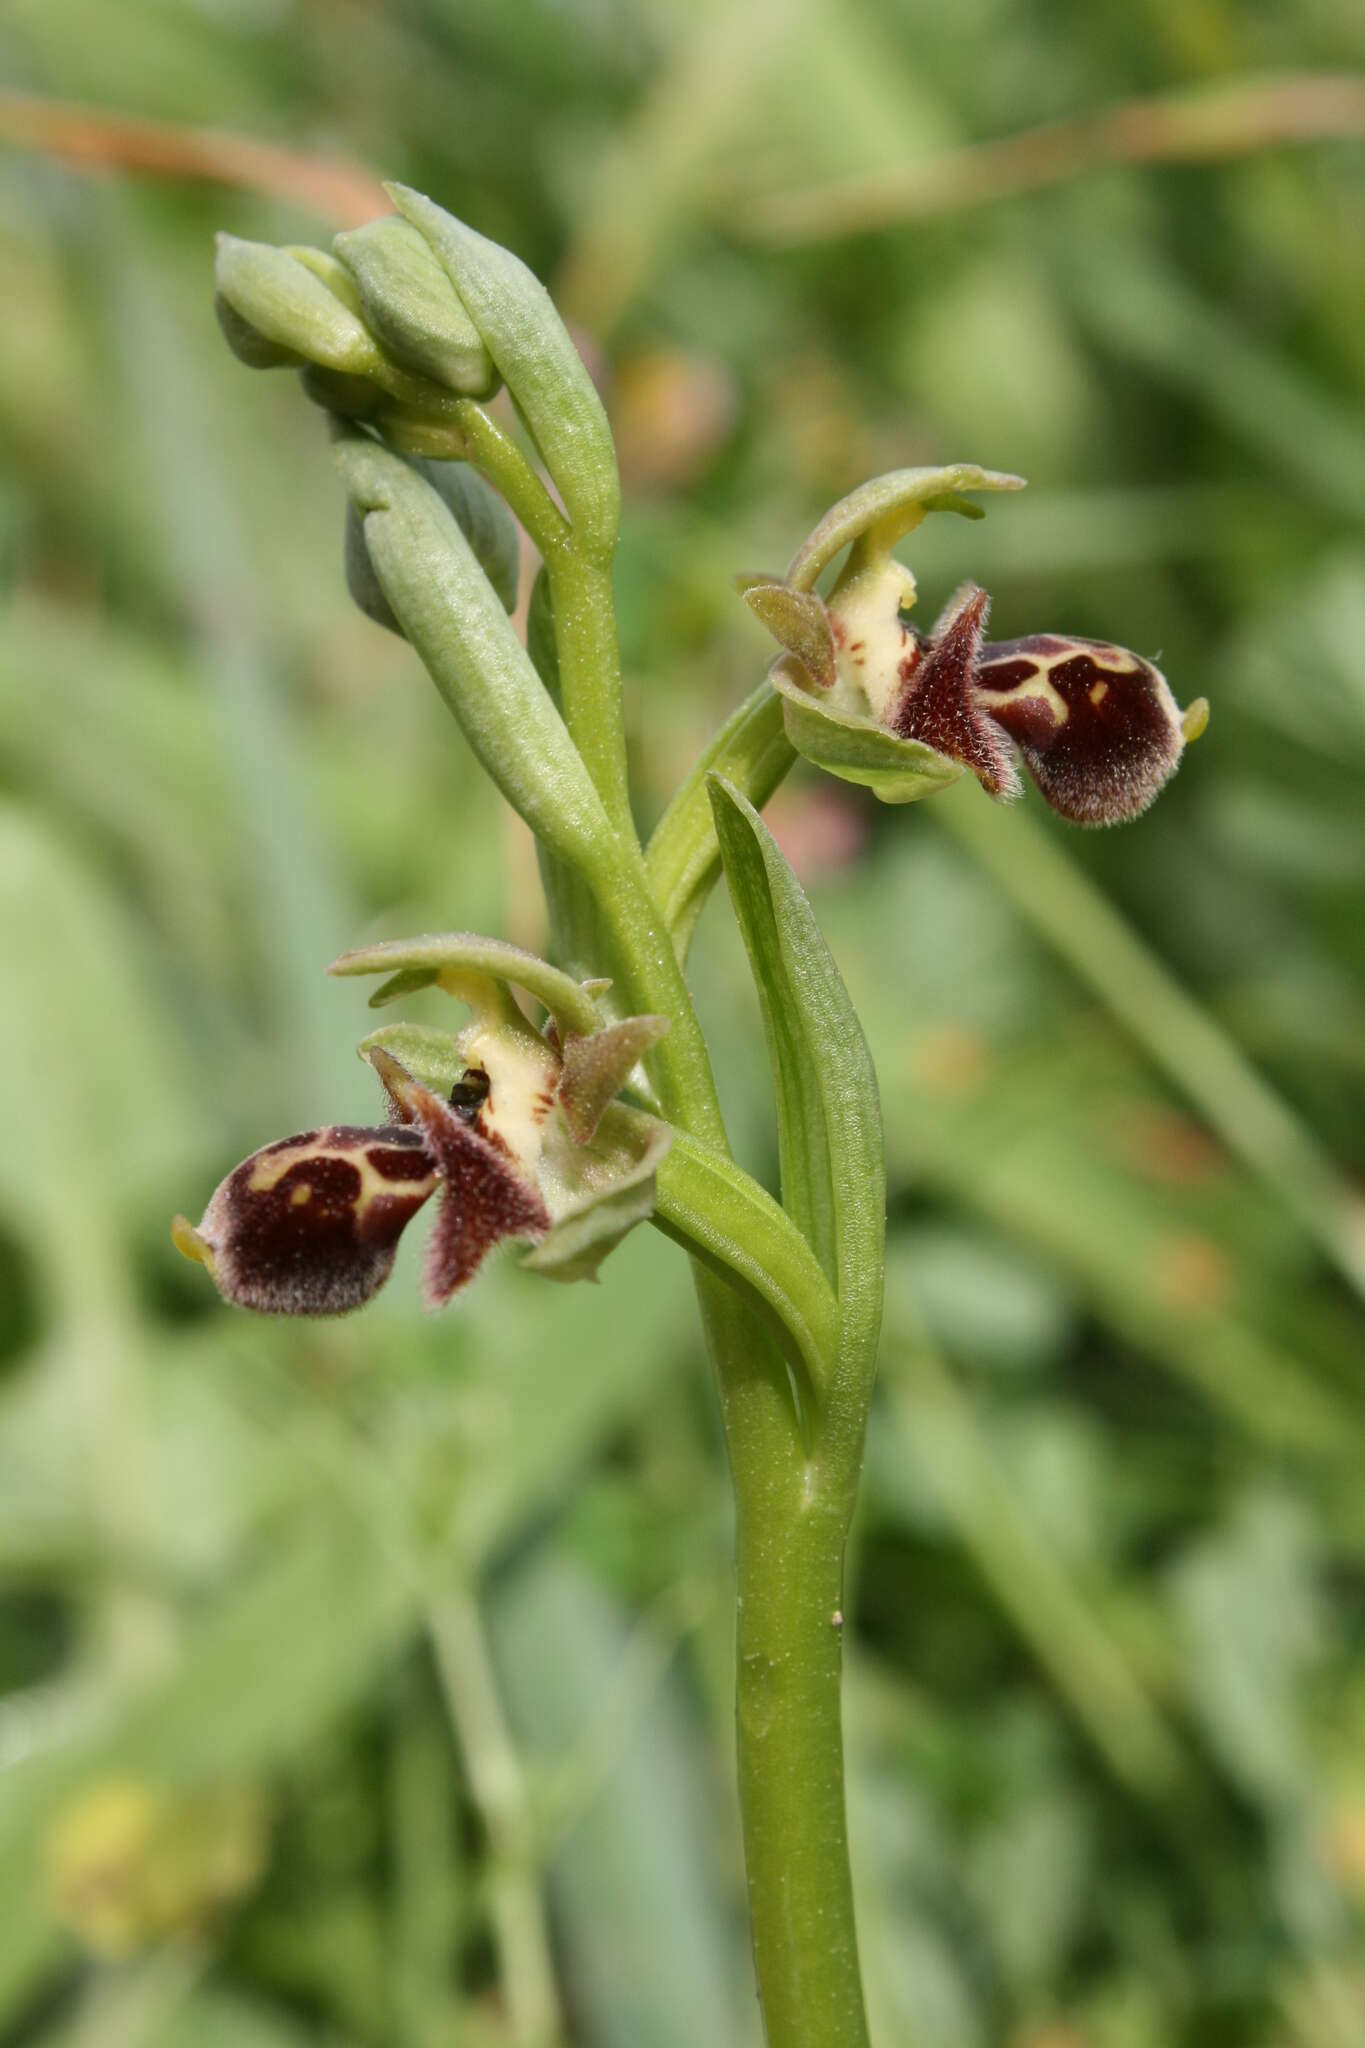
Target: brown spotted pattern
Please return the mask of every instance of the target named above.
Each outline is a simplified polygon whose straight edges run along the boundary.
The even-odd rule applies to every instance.
[[[1041,794],[1060,815],[1083,826],[1117,823],[1137,816],[1151,803],[1177,766],[1184,743],[1178,708],[1161,673],[1137,655],[1109,643],[1047,634],[982,646],[977,659],[973,692],[977,703],[1018,745]]]
[[[949,602],[925,645],[909,633],[900,673],[900,688],[889,709],[887,723],[902,738],[913,739],[970,768],[990,794],[1003,798],[1018,794],[1019,784],[1009,743],[973,699],[972,680],[989,604],[986,591],[968,583]]]
[[[284,1139],[251,1156],[229,1174],[213,1195],[197,1234],[205,1259],[223,1296],[243,1307],[270,1314],[325,1315],[346,1313],[369,1300],[389,1276],[403,1228],[434,1191],[438,1178],[436,1162],[419,1133],[395,1127],[330,1126]]]

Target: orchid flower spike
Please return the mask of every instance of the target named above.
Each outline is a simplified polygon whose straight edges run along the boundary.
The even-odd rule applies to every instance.
[[[275,1142],[242,1161],[216,1189],[197,1229],[179,1216],[171,1231],[178,1250],[205,1266],[226,1300],[263,1313],[306,1315],[343,1314],[369,1301],[390,1275],[403,1229],[438,1190],[441,1201],[426,1252],[423,1290],[428,1307],[442,1308],[469,1282],[494,1246],[515,1239],[535,1246],[526,1263],[558,1279],[593,1278],[602,1259],[654,1206],[655,1172],[672,1135],[655,1117],[614,1100],[623,1086],[646,1087],[637,1065],[668,1026],[654,1015],[604,1023],[596,1003],[602,984],[585,985],[509,945],[458,934],[381,946],[342,956],[333,973],[389,975],[373,1004],[434,984],[463,1001],[473,1014],[458,1035],[404,1023],[377,1030],[358,1048],[385,1087],[392,1121],[376,1127],[330,1125]],[[509,984],[523,987],[548,1010],[544,1031],[534,1029],[510,994]]]
[[[1019,480],[960,465],[948,470],[898,472],[865,486],[832,510],[798,552],[785,578],[744,577],[738,583],[747,602],[787,651],[774,665],[770,679],[783,699],[786,733],[797,751],[839,777],[869,786],[886,803],[913,802],[972,772],[989,795],[1005,801],[1021,794],[1015,749],[1047,802],[1062,817],[1085,826],[1123,822],[1140,815],[1170,778],[1187,743],[1205,729],[1209,707],[1201,697],[1182,713],[1159,669],[1138,655],[1107,642],[1049,633],[993,644],[984,639],[990,599],[978,584],[963,584],[927,635],[910,623],[917,592],[914,575],[891,554],[894,544],[932,509],[981,516],[962,491],[1018,487]],[[827,601],[814,594],[815,578],[848,542],[848,559]]]

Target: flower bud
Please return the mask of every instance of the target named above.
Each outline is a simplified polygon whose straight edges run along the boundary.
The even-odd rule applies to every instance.
[[[367,326],[393,361],[460,395],[483,399],[494,395],[502,378],[447,273],[418,230],[396,215],[338,235],[332,247],[355,281]]]
[[[290,250],[219,234],[215,269],[216,307],[223,332],[234,352],[251,367],[316,367],[351,377],[370,377],[383,366],[379,351],[360,318],[313,269]]]
[[[516,610],[520,568],[518,531],[506,504],[468,463],[408,457],[408,466],[432,485],[456,521],[507,613]],[[353,502],[347,502],[344,537],[344,568],[348,591],[359,608],[376,623],[403,637],[403,630],[379,582],[365,542],[363,516]]]

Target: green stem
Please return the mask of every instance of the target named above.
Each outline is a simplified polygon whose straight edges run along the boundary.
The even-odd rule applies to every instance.
[[[816,1389],[826,1377],[837,1400],[801,1415],[779,1346],[751,1303],[694,1257],[694,1276],[719,1392],[737,1506],[737,1739],[740,1801],[756,1970],[769,2048],[868,2048],[846,1834],[841,1715],[842,1587],[845,1548],[860,1472],[871,1373],[855,1312],[840,1330],[822,1333],[828,1373],[811,1375]],[[715,835],[704,793],[705,768],[742,761],[768,794],[792,759],[766,691],[730,724],[683,796],[670,853],[648,872],[643,857],[622,846],[622,869],[596,893],[632,1003],[670,1015],[673,1028],[657,1049],[658,1083],[666,1112],[683,1131],[728,1154],[709,1060],[670,930],[682,902],[701,902],[718,869]],[[678,884],[668,888],[670,920],[650,884],[667,866]],[[606,603],[605,579],[585,599]],[[826,1294],[812,1282],[797,1295]]]
[[[737,1547],[737,1727],[739,1782],[753,1942],[767,2038],[774,2048],[864,2048],[867,2041],[847,1846],[840,1697],[843,1569],[847,1522],[842,1512],[816,1508],[784,1516],[747,1511],[741,1491]]]
[[[610,570],[589,562],[571,538],[545,556],[553,608],[563,716],[616,831],[626,845],[639,848],[630,806],[621,700],[620,658]]]
[[[804,1452],[792,1427],[789,1395],[774,1345],[737,1296],[719,1281],[698,1272],[699,1299],[720,1393],[737,1507],[736,1727],[739,1792],[753,1948],[768,2048],[868,2048],[847,1843],[841,1714],[843,1565],[861,1458],[861,1419],[853,1461]]]

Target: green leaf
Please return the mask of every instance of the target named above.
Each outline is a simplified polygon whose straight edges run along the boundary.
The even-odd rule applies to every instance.
[[[338,978],[379,974],[403,978],[403,987],[390,990],[394,996],[438,980],[455,984],[458,978],[473,974],[525,990],[551,1014],[563,1038],[570,1034],[590,1036],[601,1029],[603,1021],[592,993],[569,975],[511,943],[467,933],[451,933],[387,941],[341,954],[327,970]],[[451,985],[449,993],[460,994],[459,986]]]
[[[386,600],[497,786],[540,839],[570,864],[595,868],[614,856],[615,838],[583,762],[459,524],[436,489],[401,457],[354,428],[338,428],[335,456],[352,503],[361,517],[364,544]]]
[[[965,491],[1023,489],[1025,480],[1014,475],[987,470],[971,464],[958,464],[940,468],[914,468],[891,472],[867,482],[835,505],[811,532],[790,563],[785,581],[798,591],[808,591],[843,548],[866,537],[879,549],[888,549],[919,523],[929,509],[943,509],[934,501]]]
[[[815,766],[851,783],[870,788],[880,801],[891,805],[916,801],[951,785],[965,772],[962,765],[918,741],[900,737],[870,718],[849,712],[833,713],[810,687],[802,683],[788,658],[781,658],[770,671],[771,684],[781,700],[786,737],[792,747]]]
[[[842,1366],[871,1377],[880,1322],[884,1250],[885,1180],[880,1111],[875,1073],[859,1020],[803,890],[754,808],[732,787],[713,774],[710,783],[717,832],[731,895],[758,989],[776,1094],[784,1205],[816,1253],[839,1298]]]
[[[801,1368],[817,1395],[825,1382],[838,1340],[838,1304],[810,1244],[766,1191],[729,1158],[675,1129],[672,1147],[659,1167],[655,1220],[660,1228],[742,1292],[774,1324],[789,1361]]]
[[[685,962],[695,924],[720,873],[720,856],[707,782],[713,770],[760,809],[779,785],[792,765],[792,747],[783,730],[782,704],[766,681],[744,701],[711,741],[676,792],[646,849],[649,881],[680,960]]]
[[[620,521],[620,490],[614,446],[604,409],[588,372],[547,292],[521,260],[461,222],[426,197],[399,184],[386,187],[403,216],[420,231],[440,259],[527,424],[567,510],[578,537],[595,560],[605,564],[614,552]]]

